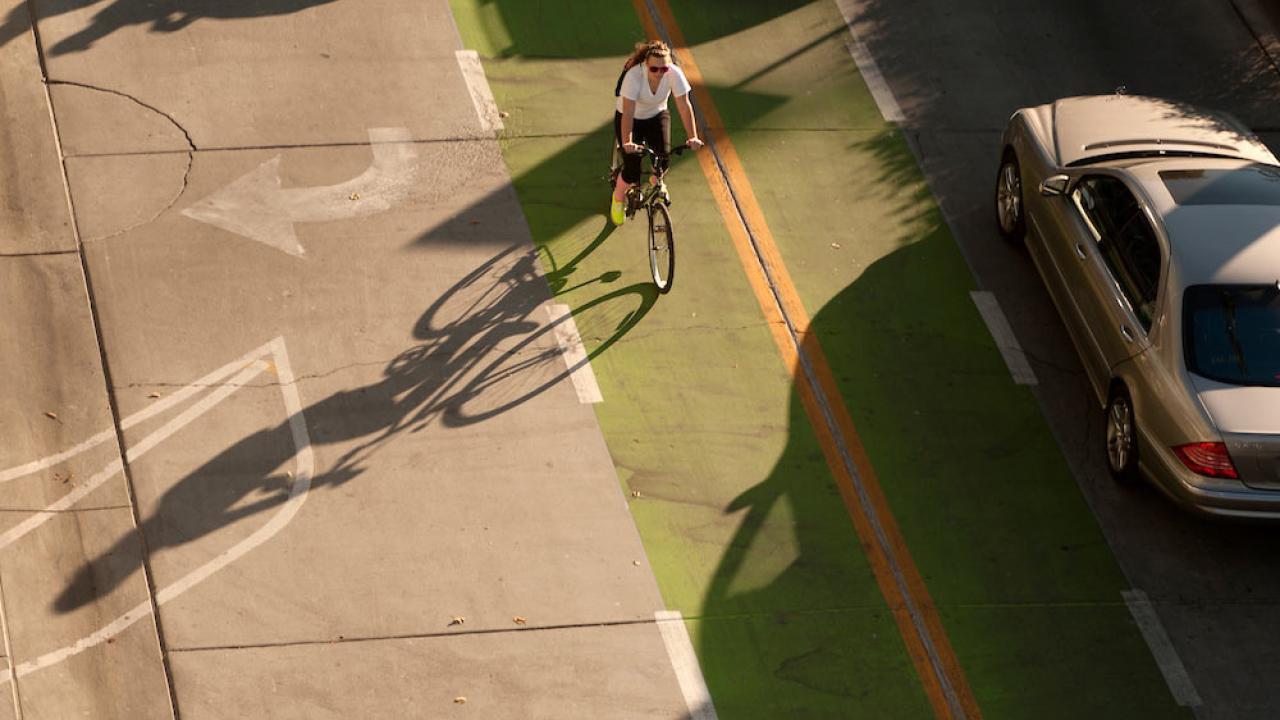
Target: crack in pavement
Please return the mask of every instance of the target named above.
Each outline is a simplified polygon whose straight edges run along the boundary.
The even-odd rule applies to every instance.
[[[201,147],[190,150],[164,150],[92,153],[80,153],[67,155],[68,158],[102,158],[167,155],[194,152],[204,153],[225,152],[339,148],[362,147],[388,143],[392,141],[374,142],[366,141],[345,141],[300,143]],[[450,136],[452,137],[399,140],[394,140],[393,144],[412,145],[441,145],[453,143],[466,144],[470,143],[481,144],[494,141],[493,137]]]
[[[41,257],[67,255],[75,255],[80,252],[76,249],[70,249],[66,250],[41,251],[10,253],[0,253],[0,259],[9,258],[18,258]]]
[[[147,110],[164,118],[181,132],[187,143],[189,148],[186,152],[187,158],[187,165],[184,171],[181,186],[166,206],[161,209],[148,219],[131,225],[106,235],[84,238],[84,242],[104,240],[115,237],[152,222],[176,205],[187,189],[190,175],[194,162],[194,153],[199,150],[188,130],[171,115],[129,94],[116,90],[75,81],[47,79],[46,84],[52,86],[57,85],[75,87],[108,94],[124,98]]]

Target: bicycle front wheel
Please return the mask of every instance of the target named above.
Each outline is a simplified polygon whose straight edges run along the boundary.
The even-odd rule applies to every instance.
[[[675,252],[672,226],[667,208],[661,202],[655,202],[648,205],[649,245],[649,256],[652,278],[658,291],[664,294],[670,291],[673,283],[675,266]]]

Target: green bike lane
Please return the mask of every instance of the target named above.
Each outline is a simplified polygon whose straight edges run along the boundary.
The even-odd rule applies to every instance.
[[[1014,384],[969,295],[974,284],[901,136],[882,120],[845,47],[846,33],[834,2],[771,4],[703,0],[672,3],[797,287],[883,488],[985,717],[1176,717],[1180,715],[1120,595],[1126,585],[1028,390]],[[604,214],[608,191],[602,179],[611,141],[612,86],[627,48],[645,34],[631,4],[452,0],[466,46],[479,51],[498,106],[507,113],[502,149],[553,292],[574,311],[605,400],[595,408],[666,603],[684,614],[720,717],[927,717],[933,715],[889,609],[882,598],[817,441],[695,160],[678,160],[669,179],[679,254],[675,290],[660,299],[648,288],[641,223],[610,231]],[[557,23],[541,22],[554,8]]]

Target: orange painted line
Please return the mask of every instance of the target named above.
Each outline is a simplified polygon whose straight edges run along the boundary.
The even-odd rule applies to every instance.
[[[679,62],[693,88],[693,94],[706,126],[706,136],[721,160],[719,164],[709,151],[697,153],[700,165],[779,352],[795,380],[800,399],[818,439],[880,589],[890,609],[936,717],[947,720],[961,716],[971,720],[980,720],[982,715],[927,588],[901,534],[858,433],[837,386],[832,371],[778,249],[741,162],[667,0],[647,0],[653,3]],[[661,34],[644,0],[632,1],[649,37],[658,38]],[[903,584],[924,625],[927,638],[940,669],[936,667],[901,589]],[[902,581],[894,579],[894,565],[877,536],[871,517],[873,513],[891,550]],[[867,502],[859,494],[840,447],[842,443],[860,478]],[[825,417],[819,396],[825,399],[836,428]],[[801,359],[807,360],[818,387],[801,368]]]

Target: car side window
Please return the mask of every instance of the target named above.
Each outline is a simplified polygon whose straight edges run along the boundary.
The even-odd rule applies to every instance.
[[[1136,314],[1144,330],[1150,330],[1155,312],[1162,257],[1157,236],[1136,198],[1120,180],[1109,176],[1091,176],[1082,179],[1072,193],[1073,200],[1094,233],[1099,252],[1114,279]]]

